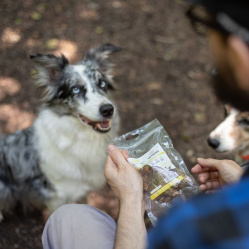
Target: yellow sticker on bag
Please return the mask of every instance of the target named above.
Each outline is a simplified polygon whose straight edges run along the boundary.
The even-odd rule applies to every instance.
[[[150,196],[150,199],[153,200],[156,198],[171,187],[183,179],[183,176],[180,176],[172,180],[165,185]]]

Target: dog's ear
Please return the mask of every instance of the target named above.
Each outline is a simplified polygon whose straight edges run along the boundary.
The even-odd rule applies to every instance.
[[[225,104],[224,107],[224,114],[225,118],[229,115],[232,109],[232,106],[228,105],[230,104]]]
[[[54,55],[50,54],[36,54],[34,55],[30,55],[30,59],[34,62],[34,66],[37,71],[36,79],[36,83],[37,87],[39,87],[43,88],[44,92],[44,98],[48,99],[52,96],[55,89],[56,83],[56,82],[62,75],[64,68],[69,64],[67,58],[63,55],[62,55],[58,57]]]
[[[112,78],[111,69],[113,65],[111,64],[109,60],[109,56],[113,53],[119,52],[123,49],[112,44],[105,44],[103,45],[99,47],[90,49],[87,53],[85,59],[85,61],[97,63],[102,73],[105,74],[106,77],[110,79]]]
[[[39,79],[39,81],[40,79],[42,84],[48,84],[57,79],[61,76],[61,73],[68,64],[68,62],[67,58],[63,55],[59,57],[56,56],[52,54],[36,54],[34,55],[30,55],[30,59],[34,62],[34,65],[37,70]]]

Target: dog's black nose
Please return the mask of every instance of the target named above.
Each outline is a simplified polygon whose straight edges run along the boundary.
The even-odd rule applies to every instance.
[[[113,105],[109,104],[104,104],[106,105],[102,105],[99,110],[101,115],[102,115],[102,116],[107,118],[112,116],[114,111],[114,109]]]
[[[214,139],[208,138],[207,141],[210,146],[215,149],[219,147],[220,143],[217,139]]]

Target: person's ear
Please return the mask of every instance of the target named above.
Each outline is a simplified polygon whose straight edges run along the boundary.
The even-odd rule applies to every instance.
[[[233,35],[232,35],[228,37],[227,44],[229,49],[227,50],[228,52],[227,58],[229,62],[233,69],[236,80],[242,90],[249,92],[249,46],[245,43],[240,38]]]

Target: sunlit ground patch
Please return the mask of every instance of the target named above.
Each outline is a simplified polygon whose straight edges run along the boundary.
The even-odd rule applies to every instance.
[[[4,124],[4,131],[11,133],[16,131],[17,130],[25,129],[31,125],[34,119],[34,115],[32,113],[25,111],[24,111],[13,105],[7,104],[2,104],[4,105],[0,105],[0,122]]]
[[[9,77],[0,77],[0,100],[1,100],[8,95],[12,96],[17,93],[19,92],[20,88],[20,84],[16,79]]]
[[[3,46],[4,47],[10,47],[14,45],[20,41],[21,39],[21,35],[19,30],[15,30],[8,27],[6,28],[5,28],[2,34],[1,39]]]

